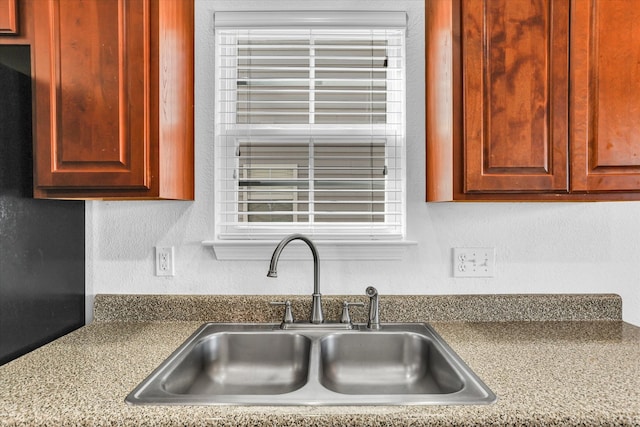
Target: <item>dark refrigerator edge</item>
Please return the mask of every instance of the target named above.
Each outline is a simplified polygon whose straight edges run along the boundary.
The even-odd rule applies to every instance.
[[[84,325],[85,315],[85,254],[84,201],[35,200],[33,196],[32,88],[29,61],[29,46],[0,46],[0,365],[5,363]]]

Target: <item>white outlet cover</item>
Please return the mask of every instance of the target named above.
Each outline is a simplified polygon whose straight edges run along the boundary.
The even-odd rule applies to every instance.
[[[478,247],[476,248],[453,248],[453,277],[475,277],[479,278],[486,277],[495,277],[495,248],[489,247]]]
[[[155,247],[155,270],[156,276],[175,276],[175,270],[174,247],[172,246],[170,247]]]

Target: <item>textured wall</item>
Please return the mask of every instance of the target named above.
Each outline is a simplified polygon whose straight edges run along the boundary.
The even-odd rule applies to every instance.
[[[87,257],[88,293],[256,294],[310,294],[312,290],[312,268],[310,262],[281,261],[278,279],[266,279],[267,262],[216,261],[210,248],[203,247],[200,241],[213,238],[213,10],[330,8],[357,9],[363,5],[380,10],[407,10],[410,18],[407,44],[408,68],[407,130],[408,188],[408,238],[418,242],[402,261],[374,262],[322,261],[322,292],[326,294],[362,294],[367,284],[374,284],[382,294],[571,293],[617,293],[623,297],[623,318],[640,326],[640,220],[640,203],[454,203],[425,204],[424,91],[424,20],[422,0],[266,1],[196,1],[196,202],[87,202]],[[496,248],[497,275],[489,279],[454,279],[451,273],[451,247],[487,246]],[[176,276],[171,278],[154,277],[154,249],[156,245],[176,246]]]

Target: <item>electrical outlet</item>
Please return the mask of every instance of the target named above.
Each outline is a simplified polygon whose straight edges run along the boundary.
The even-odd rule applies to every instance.
[[[174,257],[174,247],[155,247],[156,263],[156,276],[175,276]]]
[[[495,273],[495,248],[453,248],[453,277],[494,277]]]

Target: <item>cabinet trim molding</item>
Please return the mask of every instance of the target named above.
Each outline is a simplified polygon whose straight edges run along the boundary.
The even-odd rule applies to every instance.
[[[0,0],[0,36],[5,35],[18,35],[18,0]]]

